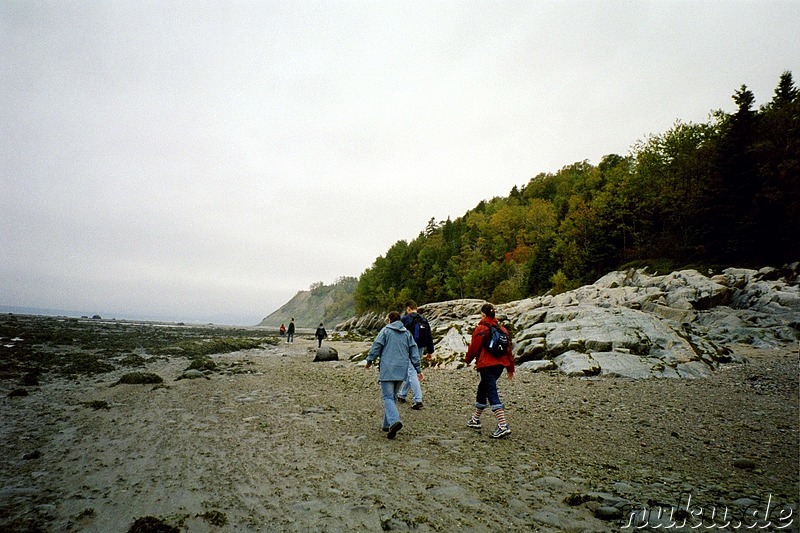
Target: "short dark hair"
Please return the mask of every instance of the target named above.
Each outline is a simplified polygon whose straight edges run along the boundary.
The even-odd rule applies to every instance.
[[[408,300],[407,302],[406,300],[405,307],[413,310],[419,308],[414,300]]]
[[[481,312],[490,318],[495,318],[495,310],[493,305],[489,303],[485,303],[481,308]]]
[[[388,319],[390,323],[401,319],[400,315],[397,311],[393,311],[389,313],[388,318]]]

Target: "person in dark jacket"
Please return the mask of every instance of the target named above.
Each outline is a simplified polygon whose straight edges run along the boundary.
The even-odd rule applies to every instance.
[[[406,313],[402,318],[403,325],[414,335],[418,323],[419,329],[419,336],[414,336],[420,353],[420,358],[424,355],[428,356],[434,352],[434,344],[430,325],[425,317],[419,313],[417,304],[411,299],[405,303]],[[397,395],[398,402],[405,403],[409,388],[412,390],[412,409],[417,410],[422,409],[423,405],[422,389],[413,365],[409,364],[408,375]]]
[[[295,330],[295,327],[294,318],[291,318],[291,320],[287,330],[287,343],[289,342],[293,342]]]
[[[321,347],[322,341],[324,339],[328,336],[326,331],[324,327],[323,328],[323,323],[320,323],[318,328],[316,329],[315,336],[318,340],[318,347]]]
[[[409,362],[413,365],[417,372],[419,381],[423,380],[420,363],[419,351],[411,333],[402,325],[399,312],[393,311],[388,315],[388,324],[380,330],[366,358],[366,368],[370,368],[375,359],[380,358],[379,369],[379,379],[384,407],[384,412],[382,429],[387,432],[388,439],[394,439],[397,433],[403,426],[396,403],[396,395],[406,376]]]
[[[493,355],[485,346],[485,337],[491,333],[490,326],[499,326],[495,316],[494,306],[486,302],[481,309],[482,318],[472,334],[472,338],[465,357],[465,362],[468,367],[473,360],[477,359],[475,367],[481,378],[477,390],[475,406],[475,410],[467,423],[468,427],[481,429],[480,417],[488,405],[497,418],[497,427],[491,436],[495,438],[501,438],[511,433],[506,417],[504,406],[499,397],[497,386],[497,381],[504,369],[507,369],[508,379],[513,380],[515,369],[510,341],[504,354],[500,356]]]

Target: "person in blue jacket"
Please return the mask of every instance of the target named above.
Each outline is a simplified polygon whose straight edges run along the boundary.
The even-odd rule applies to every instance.
[[[422,381],[424,377],[421,370],[419,350],[413,336],[403,325],[398,312],[392,311],[388,316],[388,324],[381,329],[372,345],[366,359],[366,368],[370,368],[375,360],[380,358],[379,367],[379,379],[384,407],[382,429],[387,432],[388,439],[394,439],[398,431],[403,427],[396,401],[396,396],[408,374],[409,360],[417,372],[418,380]]]

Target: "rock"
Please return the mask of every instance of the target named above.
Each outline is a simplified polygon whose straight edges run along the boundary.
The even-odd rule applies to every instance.
[[[107,410],[111,408],[108,402],[104,400],[96,400],[94,401],[82,402],[82,404],[95,410],[99,410],[102,409]]]
[[[215,370],[217,366],[216,362],[211,358],[207,356],[201,356],[191,360],[189,367],[185,370],[197,370],[201,371],[208,370]]]
[[[339,359],[337,350],[328,346],[324,346],[317,349],[315,358],[314,358],[313,362],[338,361]]]
[[[459,366],[463,365],[463,357],[466,352],[468,345],[468,340],[456,327],[449,327],[444,335],[436,342],[434,354],[432,354],[432,359],[437,360],[438,366]],[[442,358],[443,353],[453,356],[447,360]]]
[[[616,507],[609,506],[605,505],[601,505],[594,510],[595,517],[602,520],[607,521],[617,520],[622,518],[623,514],[622,510]]]
[[[763,267],[757,271],[756,276],[755,274],[756,279],[763,281],[776,281],[781,278],[781,273],[779,269],[772,267]]]
[[[723,364],[747,362],[729,347],[738,343],[764,348],[792,345],[800,338],[800,266],[799,262],[777,269],[768,267],[758,270],[728,268],[710,277],[695,270],[683,270],[660,276],[650,275],[643,269],[611,272],[594,283],[554,296],[548,295],[497,305],[497,318],[512,331],[514,360],[523,369],[537,371],[553,368],[570,376],[600,376],[638,379],[655,378],[701,378],[709,376]],[[426,366],[460,368],[473,331],[479,320],[482,300],[464,299],[426,304],[420,308],[431,323],[436,349]],[[371,315],[349,321],[352,326],[370,324],[377,331],[383,324],[383,317]]]
[[[545,508],[534,511],[531,517],[535,522],[551,527],[558,531],[569,532],[576,532],[585,530],[582,523],[572,519],[560,508]]]
[[[142,517],[136,518],[127,533],[150,533],[154,532],[163,533],[180,533],[180,529],[169,524],[163,519],[151,516]]]
[[[132,372],[124,375],[115,383],[110,386],[113,387],[120,384],[158,384],[163,383],[163,378],[156,374],[147,372]]]
[[[634,379],[645,379],[653,377],[668,378],[679,377],[675,369],[664,364],[663,360],[659,358],[634,355],[625,353],[611,352],[599,352],[591,354],[592,359],[600,368],[600,375],[608,377],[618,377]]]
[[[210,379],[206,374],[199,370],[195,369],[190,369],[185,371],[178,377],[174,380],[177,381],[183,379],[196,379],[201,378]]]
[[[682,378],[688,378],[692,379],[709,377],[712,373],[712,369],[710,367],[699,361],[692,361],[687,363],[683,363],[676,365],[675,370],[678,376]]]
[[[554,361],[559,371],[569,376],[578,377],[592,376],[600,374],[601,370],[600,366],[594,361],[590,355],[571,350],[558,356]]]
[[[376,313],[372,312],[360,316],[354,317],[336,326],[335,331],[344,331],[367,335],[368,334],[377,333],[385,324],[385,316],[380,316]]]
[[[747,508],[757,506],[759,502],[750,498],[746,497],[742,497],[735,500],[731,502],[732,505],[741,508]]]
[[[734,467],[743,470],[754,470],[757,465],[753,460],[746,458],[737,458],[732,463]]]
[[[21,384],[25,386],[37,386],[40,384],[38,379],[39,375],[39,371],[33,371],[27,373],[23,375],[21,380]]]
[[[539,372],[557,370],[557,366],[555,362],[551,360],[536,360],[532,361],[528,361],[521,364],[516,367],[517,370],[525,370],[533,372]]]

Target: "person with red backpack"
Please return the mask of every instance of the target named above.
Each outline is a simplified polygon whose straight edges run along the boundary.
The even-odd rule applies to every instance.
[[[486,303],[481,308],[482,318],[472,334],[472,338],[465,357],[465,362],[468,367],[476,359],[476,367],[481,379],[477,389],[475,410],[467,423],[468,428],[481,429],[480,417],[487,406],[491,408],[497,419],[497,427],[491,436],[495,438],[501,438],[511,433],[506,416],[504,405],[500,400],[497,387],[497,381],[506,368],[509,380],[513,380],[515,369],[510,337],[507,330],[495,319],[495,310],[492,304]]]

